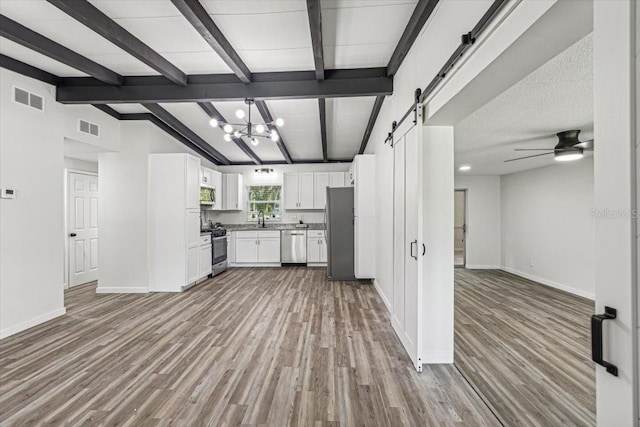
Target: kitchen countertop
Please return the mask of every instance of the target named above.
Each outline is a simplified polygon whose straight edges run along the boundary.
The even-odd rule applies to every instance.
[[[253,224],[224,224],[223,227],[229,231],[243,231],[266,230],[324,230],[324,223],[312,223],[304,224],[308,227],[300,228],[295,227],[296,223],[266,223],[264,228],[258,226],[252,223]]]

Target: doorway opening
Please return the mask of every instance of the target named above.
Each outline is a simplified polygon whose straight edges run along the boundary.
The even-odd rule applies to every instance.
[[[462,268],[466,266],[466,200],[466,190],[455,190],[454,195],[454,266]]]

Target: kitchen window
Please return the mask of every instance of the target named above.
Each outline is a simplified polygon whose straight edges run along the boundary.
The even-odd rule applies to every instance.
[[[247,221],[258,221],[258,218],[261,212],[264,213],[265,221],[279,221],[281,212],[281,203],[282,185],[261,185],[259,186],[248,186],[247,209]]]

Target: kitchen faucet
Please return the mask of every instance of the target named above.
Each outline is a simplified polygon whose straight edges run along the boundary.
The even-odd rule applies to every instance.
[[[260,218],[262,218],[262,228],[265,228],[265,223],[264,212],[262,211],[261,210],[258,214],[258,228],[260,228]]]

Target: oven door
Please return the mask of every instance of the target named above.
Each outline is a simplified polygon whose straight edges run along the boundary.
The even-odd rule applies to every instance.
[[[227,258],[227,247],[226,236],[217,237],[212,239],[212,266],[226,260]]]

